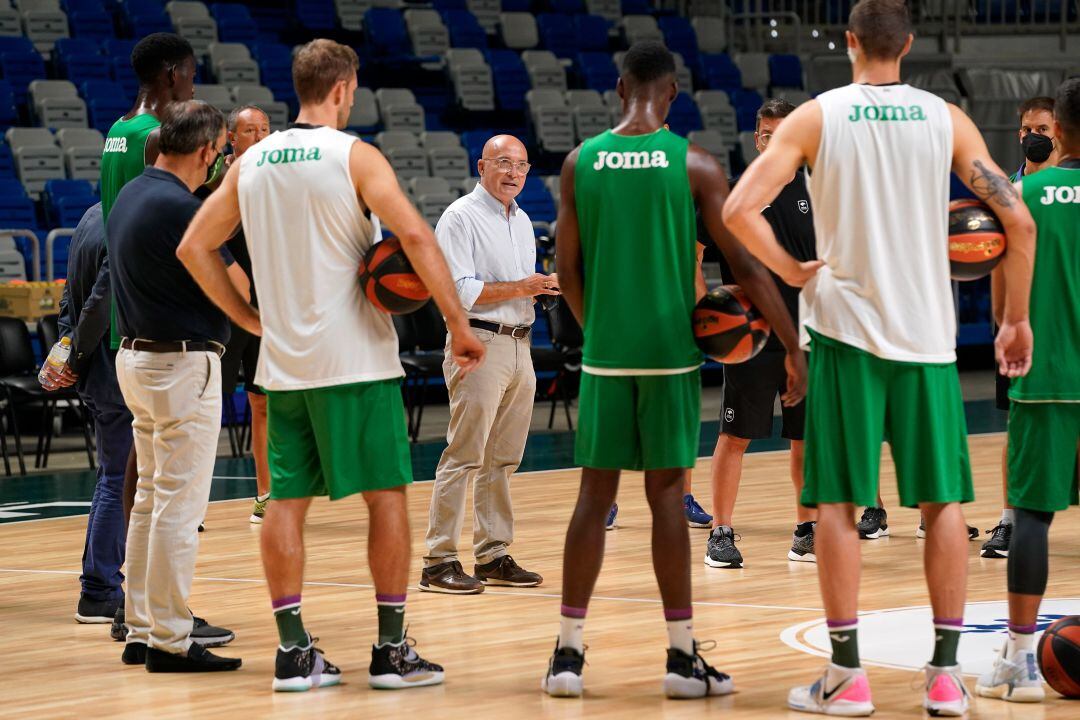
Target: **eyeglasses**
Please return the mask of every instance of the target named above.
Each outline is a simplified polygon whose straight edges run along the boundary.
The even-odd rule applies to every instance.
[[[758,138],[759,142],[762,147],[767,147],[772,137],[772,133],[759,133]]]
[[[487,162],[494,163],[495,167],[500,171],[506,173],[510,173],[512,169],[519,174],[524,175],[528,174],[531,168],[531,163],[522,161],[520,162],[514,162],[507,158],[481,158]]]

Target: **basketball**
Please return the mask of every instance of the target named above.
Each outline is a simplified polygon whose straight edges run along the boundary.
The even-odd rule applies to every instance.
[[[1006,238],[1000,221],[989,207],[980,201],[973,199],[962,199],[950,202],[948,223],[949,239],[949,255],[952,279],[964,281],[978,279],[987,276],[1000,261],[1006,249]]]
[[[1072,615],[1057,620],[1047,628],[1040,639],[1037,649],[1037,655],[1040,668],[1045,680],[1050,687],[1066,698],[1080,698],[1080,616]]]
[[[695,339],[700,349],[709,357],[721,363],[732,364],[744,362],[754,357],[764,346],[771,332],[769,324],[753,305],[747,296],[738,285],[726,285],[717,288],[706,294],[696,306],[692,316]]]
[[[384,312],[392,314],[406,314],[416,311],[430,299],[430,293],[411,265],[397,238],[389,238],[371,246],[364,256],[359,269],[359,277],[362,291],[369,301]]]

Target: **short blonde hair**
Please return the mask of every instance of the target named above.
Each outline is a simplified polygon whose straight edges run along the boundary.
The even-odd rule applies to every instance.
[[[301,47],[293,59],[292,71],[294,87],[301,104],[318,104],[324,101],[335,84],[340,81],[355,77],[359,67],[359,60],[355,51],[351,48],[328,39],[316,39]]]

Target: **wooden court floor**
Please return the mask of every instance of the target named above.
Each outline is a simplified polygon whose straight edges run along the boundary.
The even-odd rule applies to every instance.
[[[523,564],[544,574],[545,584],[533,590],[492,589],[479,596],[455,597],[410,591],[407,620],[423,655],[447,666],[446,685],[391,693],[369,689],[365,680],[375,625],[373,593],[365,560],[366,516],[360,499],[315,503],[309,522],[304,618],[331,660],[343,668],[345,682],[339,687],[293,695],[270,692],[276,637],[258,554],[258,527],[248,526],[249,501],[226,501],[210,506],[190,606],[200,615],[236,630],[237,640],[223,651],[245,660],[239,672],[207,675],[152,675],[120,664],[121,645],[109,640],[107,626],[83,626],[73,622],[85,516],[0,526],[0,610],[4,641],[0,661],[0,718],[138,717],[142,718],[263,717],[592,718],[806,717],[783,709],[789,685],[813,680],[824,660],[781,641],[781,633],[822,618],[814,565],[786,561],[793,511],[785,452],[748,454],[735,525],[747,566],[741,570],[713,570],[700,563],[708,531],[692,530],[696,635],[718,643],[706,659],[735,678],[736,695],[695,701],[668,701],[660,695],[666,637],[650,561],[648,514],[639,475],[626,474],[619,494],[620,529],[607,534],[607,557],[586,624],[586,697],[576,701],[543,696],[538,686],[557,633],[562,544],[578,481],[576,469],[523,474],[514,480],[517,534],[512,554]],[[926,606],[916,511],[896,509],[891,463],[884,463],[883,485],[893,537],[861,543],[865,565],[861,599],[862,611]],[[998,516],[1001,434],[971,437],[978,501],[965,509],[970,522],[985,530]],[[1049,598],[1080,598],[1080,528],[1074,515],[1060,517],[1053,530]],[[869,667],[878,717],[922,717],[916,670]],[[1080,705],[1052,695],[1042,706],[1021,706],[976,699],[971,718],[1080,718]],[[972,542],[969,602],[1003,600],[1006,562],[980,559]],[[430,483],[419,483],[410,489],[414,580],[419,578]],[[696,496],[708,508],[708,459],[698,462]],[[895,634],[929,634],[925,623],[912,623]]]

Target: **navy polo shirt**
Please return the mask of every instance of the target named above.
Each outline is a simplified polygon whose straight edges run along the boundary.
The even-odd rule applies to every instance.
[[[112,207],[107,221],[106,232],[113,292],[117,309],[117,324],[121,336],[155,341],[214,341],[225,344],[230,335],[230,325],[226,315],[209,300],[176,256],[176,250],[189,224],[202,203],[174,174],[154,167],[147,167],[142,174],[125,185]],[[223,246],[222,254],[227,266],[235,261]]]

